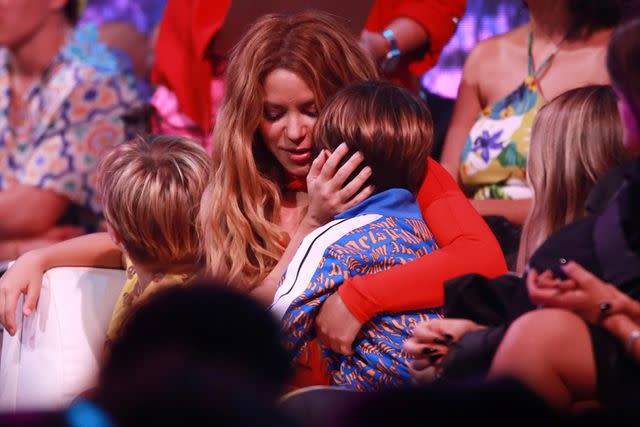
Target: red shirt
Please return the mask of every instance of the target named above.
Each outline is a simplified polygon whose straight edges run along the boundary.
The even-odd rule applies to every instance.
[[[430,157],[428,163],[427,174],[418,194],[418,202],[423,216],[441,249],[408,263],[373,275],[353,277],[344,282],[338,291],[345,305],[358,320],[364,323],[379,312],[392,311],[406,311],[439,306],[444,302],[444,282],[464,274],[477,273],[490,277],[494,277],[508,272],[500,246],[486,223],[469,202],[449,173]],[[390,287],[389,282],[395,283]]]

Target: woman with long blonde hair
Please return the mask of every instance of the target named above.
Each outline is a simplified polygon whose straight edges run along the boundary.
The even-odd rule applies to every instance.
[[[347,141],[332,153],[324,151],[312,162],[312,132],[318,115],[328,98],[350,83],[376,79],[378,75],[375,66],[343,26],[330,17],[316,11],[290,15],[267,15],[256,22],[233,50],[227,68],[225,97],[220,108],[213,137],[213,176],[204,196],[200,216],[209,273],[225,279],[245,290],[255,290],[255,295],[267,303],[273,298],[277,282],[304,236],[333,217],[337,213],[362,201],[373,192],[373,188],[363,185],[370,176],[371,169],[364,166],[354,180],[346,181],[362,161],[362,154],[356,153],[343,162],[350,150]],[[347,354],[360,327],[379,312],[412,310],[442,305],[444,281],[463,274],[474,272],[492,277],[504,273],[506,268],[499,246],[483,220],[474,210],[451,177],[433,160],[429,159],[425,178],[417,196],[421,211],[442,250],[431,256],[369,276],[350,278],[324,303],[316,322],[316,330],[322,341],[336,351]],[[389,280],[402,284],[395,287],[388,287]]]
[[[357,48],[355,40],[326,15],[313,13],[290,16],[268,15],[251,28],[232,52],[226,74],[226,94],[219,112],[213,136],[213,157],[214,173],[201,211],[208,265],[212,273],[223,275],[228,279],[252,288],[259,283],[276,265],[302,217],[306,201],[303,184],[311,163],[311,131],[316,118],[327,97],[351,82],[375,79],[377,73],[372,61]],[[295,76],[285,75],[284,85],[302,82],[310,90],[300,105],[287,99],[283,101],[265,95],[265,81],[273,70],[287,70]],[[279,148],[270,149],[271,142],[265,139],[274,139]],[[287,159],[281,162],[280,155]]]
[[[617,100],[614,90],[609,86],[596,85],[574,89],[562,94],[540,110],[534,122],[527,166],[528,179],[534,194],[531,209],[524,226],[518,259],[518,271],[522,274],[526,263],[535,250],[558,228],[585,216],[585,202],[596,181],[608,172],[621,164],[627,158],[623,144],[623,131],[617,107]]]

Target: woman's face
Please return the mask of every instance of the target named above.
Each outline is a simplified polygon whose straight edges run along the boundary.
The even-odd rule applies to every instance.
[[[305,177],[309,170],[312,160],[312,132],[318,116],[318,112],[314,95],[309,87],[298,75],[286,69],[278,68],[269,73],[264,82],[264,97],[263,114],[259,127],[264,142],[269,150],[289,174],[300,177]]]

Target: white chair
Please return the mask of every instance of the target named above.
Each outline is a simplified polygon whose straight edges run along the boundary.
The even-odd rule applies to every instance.
[[[7,412],[37,410],[55,410],[66,406],[80,393],[92,387],[95,383],[107,330],[115,303],[125,281],[125,271],[119,270],[73,267],[51,269],[45,273],[37,309],[28,317],[22,316],[22,296],[17,306],[17,333],[12,337],[5,331],[3,335],[2,353],[0,360],[0,411]]]

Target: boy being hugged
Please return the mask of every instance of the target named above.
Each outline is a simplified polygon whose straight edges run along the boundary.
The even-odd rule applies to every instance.
[[[349,276],[372,274],[426,255],[438,249],[434,238],[423,219],[416,200],[416,194],[425,175],[428,155],[433,136],[431,115],[423,102],[407,91],[391,84],[380,82],[366,82],[352,85],[337,93],[324,108],[314,129],[314,145],[317,151],[325,149],[332,151],[345,141],[352,152],[361,151],[366,165],[372,169],[371,183],[376,187],[376,193],[354,207],[336,216],[334,220],[308,235],[294,256],[279,284],[271,310],[282,322],[286,346],[295,359],[300,356],[315,335],[313,324],[321,305]],[[363,326],[354,343],[353,354],[346,356],[323,348],[332,384],[362,390],[369,390],[405,384],[410,378],[408,367],[409,356],[401,350],[414,325],[421,321],[442,316],[439,307],[416,311],[399,313],[380,313]]]
[[[28,316],[35,309],[40,292],[43,273],[48,269],[65,266],[82,266],[112,268],[127,268],[127,280],[117,301],[107,335],[107,344],[117,336],[123,323],[133,307],[145,300],[154,292],[167,286],[185,283],[201,270],[202,252],[196,225],[202,192],[207,184],[210,171],[210,162],[207,154],[199,144],[185,138],[172,136],[156,136],[147,138],[140,137],[117,146],[103,158],[98,169],[97,187],[107,223],[107,233],[97,233],[29,252],[19,258],[0,280],[0,287],[5,293],[6,303],[13,307],[2,311],[1,321],[11,335],[15,333],[15,308],[20,292],[26,293],[23,313]]]

